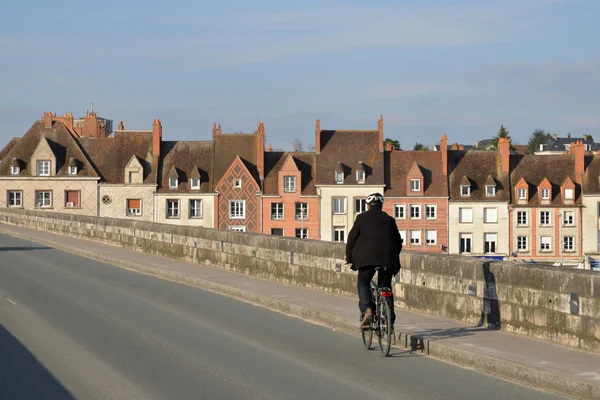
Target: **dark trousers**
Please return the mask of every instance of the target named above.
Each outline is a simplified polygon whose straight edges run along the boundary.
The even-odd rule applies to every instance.
[[[375,270],[376,266],[367,266],[359,268],[358,272],[358,284],[359,306],[362,316],[368,307],[375,313],[375,306],[371,292],[370,285],[376,271]],[[391,271],[387,270],[379,270],[377,282],[378,287],[385,287],[392,288],[392,279],[393,275]],[[392,323],[394,323],[396,318],[394,310],[394,299],[393,295],[389,299],[389,305],[391,309],[392,319]]]

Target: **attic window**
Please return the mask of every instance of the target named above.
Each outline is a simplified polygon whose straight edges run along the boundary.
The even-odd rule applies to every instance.
[[[233,182],[233,187],[236,188],[240,188],[242,187],[242,183],[241,179],[234,179]]]
[[[41,161],[37,161],[37,171],[39,176],[50,176],[50,161],[44,160],[39,160]]]
[[[361,170],[358,170],[356,173],[356,177],[357,183],[362,184],[366,183],[365,182],[365,171]]]
[[[550,198],[550,190],[548,189],[542,189],[542,200],[549,200]]]
[[[496,194],[496,187],[492,185],[486,185],[486,196],[489,197],[494,197]]]
[[[572,201],[574,196],[574,190],[569,188],[564,190],[565,196],[565,200],[569,200]]]
[[[471,189],[470,185],[461,185],[461,195],[462,197],[466,197],[470,196],[470,189]]]
[[[191,181],[191,188],[196,190],[200,189],[200,186],[201,182],[200,178],[192,178]]]
[[[518,189],[518,199],[521,200],[526,200],[527,198],[527,190],[525,189]]]
[[[20,174],[20,170],[19,166],[14,165],[12,166],[11,167],[11,175],[18,175]]]
[[[410,182],[410,190],[414,192],[418,192],[421,190],[420,187],[421,182],[420,179],[411,179]]]
[[[337,184],[342,184],[344,180],[344,175],[343,171],[339,170],[335,172],[335,179]]]
[[[77,175],[77,167],[75,166],[70,166],[69,169],[69,175]]]
[[[178,179],[176,178],[169,178],[169,188],[177,188],[178,186]]]

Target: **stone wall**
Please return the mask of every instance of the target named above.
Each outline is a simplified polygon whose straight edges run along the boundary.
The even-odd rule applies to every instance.
[[[406,309],[474,324],[478,322],[485,302],[492,322],[499,321],[502,329],[511,332],[600,353],[600,274],[590,271],[506,262],[490,262],[480,259],[456,256],[410,252],[403,252],[401,258],[403,267],[395,286],[397,305]],[[343,262],[344,244],[260,235],[194,227],[171,226],[140,221],[110,219],[24,210],[0,209],[0,222],[95,240],[190,262],[231,270],[281,282],[318,289],[347,296],[355,296],[356,277]],[[484,294],[491,300],[484,301]]]

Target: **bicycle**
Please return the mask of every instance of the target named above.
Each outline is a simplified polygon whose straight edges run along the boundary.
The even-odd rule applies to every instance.
[[[385,357],[388,356],[391,348],[392,330],[392,324],[391,309],[389,303],[389,299],[392,295],[392,289],[385,287],[377,287],[376,283],[371,280],[371,291],[376,308],[373,318],[373,322],[367,327],[361,328],[363,344],[368,351],[371,347],[374,332],[378,338],[380,353]],[[387,267],[377,267],[376,271],[384,270]],[[363,316],[361,314],[361,321]]]

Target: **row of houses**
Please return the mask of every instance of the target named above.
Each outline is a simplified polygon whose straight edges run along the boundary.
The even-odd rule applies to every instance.
[[[203,141],[165,141],[160,120],[155,119],[150,130],[126,130],[122,121],[112,132],[112,122],[87,111],[85,118],[74,120],[72,114],[45,113],[22,137],[11,140],[0,153],[0,207],[31,209],[195,226],[344,242],[356,216],[366,209],[364,198],[371,191],[385,193],[385,211],[395,218],[406,248],[413,250],[539,261],[553,263],[577,264],[596,257],[600,248],[600,157],[588,152],[581,142],[571,143],[568,154],[522,155],[511,153],[508,140],[500,140],[497,151],[470,151],[449,149],[447,137],[442,135],[438,151],[398,151],[389,146],[384,149],[384,122],[381,116],[374,130],[324,130],[316,120],[314,152],[281,152],[265,146],[265,127],[261,122],[254,134],[227,134],[215,123],[210,140]]]

